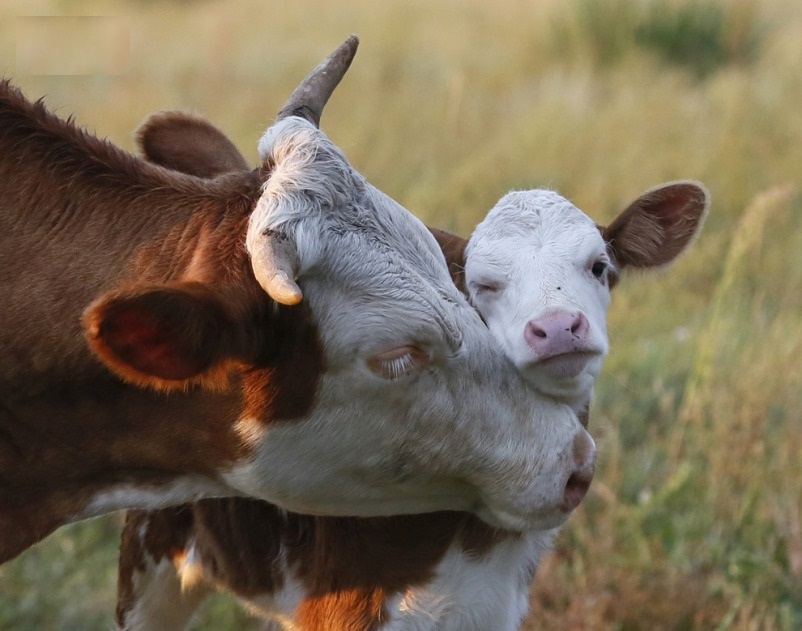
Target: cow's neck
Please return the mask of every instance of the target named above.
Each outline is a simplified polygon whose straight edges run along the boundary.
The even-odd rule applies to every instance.
[[[242,174],[214,183],[167,172],[93,138],[5,91],[0,90],[0,264],[0,307],[0,480],[0,561],[9,558],[62,523],[125,505],[157,506],[152,491],[160,487],[174,493],[173,501],[187,501],[198,495],[192,486],[214,485],[213,473],[242,454],[239,440],[232,428],[243,405],[237,388],[215,394],[197,390],[167,395],[124,386],[92,357],[84,341],[80,318],[85,308],[102,292],[126,282],[159,282],[193,273],[213,274],[216,260],[225,260],[225,269],[237,269],[230,259],[245,256],[241,235],[258,186],[254,174]],[[216,249],[205,262],[204,246],[213,241]]]
[[[99,376],[92,384],[71,383],[44,395],[0,409],[0,490],[0,562],[12,557],[62,524],[127,506],[160,506],[215,494],[224,492],[214,473],[241,454],[242,448],[232,430],[240,403],[238,394],[197,391],[167,395],[131,388]]]
[[[144,284],[184,278],[195,269],[207,276],[217,273],[217,268],[242,271],[231,259],[247,259],[242,242],[252,195],[259,187],[249,173],[230,177],[231,185],[207,192],[202,187],[163,188],[144,193],[136,180],[127,184],[66,187],[44,186],[37,194],[35,182],[23,182],[13,190],[0,171],[0,204],[10,205],[0,220],[0,261],[0,281],[4,294],[0,307],[0,319],[5,323],[0,333],[0,386],[11,383],[18,389],[47,386],[41,377],[56,373],[60,382],[66,373],[80,378],[96,366],[84,343],[80,317],[88,305],[104,291],[130,283]],[[39,202],[25,209],[22,218],[14,198],[21,195]]]
[[[35,276],[23,274],[22,283],[4,282],[3,321],[9,324],[0,331],[0,532],[0,561],[9,558],[65,522],[112,510],[117,506],[155,506],[166,489],[163,504],[214,494],[214,473],[242,455],[242,447],[233,427],[244,404],[236,386],[228,392],[209,393],[199,389],[167,394],[125,386],[88,352],[80,325],[81,315],[105,279],[95,275],[90,255],[81,266],[77,250],[73,259],[64,263],[63,276],[34,256]],[[137,272],[161,278],[183,274],[193,260],[170,261],[170,249],[162,245],[159,252],[142,253],[149,247],[144,240],[130,251],[127,264],[99,262],[112,279]],[[175,228],[178,243],[191,249],[213,225],[196,221],[196,235],[191,235],[191,227]],[[114,251],[117,244],[111,239],[99,249]],[[73,294],[58,282],[76,285]],[[143,261],[150,259],[154,264],[143,268]]]

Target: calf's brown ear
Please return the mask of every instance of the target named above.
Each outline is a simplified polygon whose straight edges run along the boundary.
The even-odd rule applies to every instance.
[[[600,228],[609,251],[619,271],[627,267],[648,268],[663,266],[675,260],[692,242],[700,230],[709,206],[709,194],[702,184],[692,181],[678,181],[661,185],[646,192],[629,205],[608,227]]]
[[[183,282],[172,284],[119,290],[108,293],[96,301],[85,311],[83,319],[86,338],[91,349],[106,366],[123,379],[136,385],[165,390],[180,389],[197,382],[208,387],[223,387],[227,384],[229,371],[233,365],[245,360],[258,341],[247,337],[256,333],[243,315],[244,305],[233,296],[225,296],[200,283]]]

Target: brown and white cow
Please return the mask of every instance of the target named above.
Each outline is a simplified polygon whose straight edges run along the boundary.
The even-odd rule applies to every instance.
[[[293,630],[516,630],[527,611],[529,588],[542,553],[550,547],[556,528],[516,532],[493,529],[467,513],[449,512],[381,518],[322,518],[289,513],[267,503],[236,498],[205,501],[160,511],[130,511],[122,538],[117,622],[123,629],[182,629],[210,589],[232,591],[249,609]],[[708,206],[707,192],[696,182],[677,182],[658,187],[637,198],[609,227],[600,229],[583,213],[554,191],[537,190],[508,193],[488,214],[468,241],[434,229],[458,285],[465,287],[502,348],[512,358],[535,392],[585,411],[607,347],[606,312],[612,286],[624,268],[644,269],[670,263],[697,235]],[[210,175],[242,168],[246,161],[222,133],[202,118],[179,113],[162,113],[151,118],[140,130],[138,140],[149,159],[178,168],[188,164]]]
[[[263,161],[259,169],[203,179],[147,163],[49,113],[41,102],[32,103],[6,81],[0,84],[0,486],[0,561],[8,560],[61,525],[122,508],[156,508],[218,496],[252,496],[301,513],[368,516],[450,509],[467,511],[495,525],[515,529],[554,527],[565,521],[576,493],[575,473],[586,470],[594,444],[569,407],[542,399],[530,390],[463,295],[454,288],[435,240],[416,218],[365,181],[317,127],[321,109],[353,57],[357,40],[351,37],[298,88],[260,144]]]

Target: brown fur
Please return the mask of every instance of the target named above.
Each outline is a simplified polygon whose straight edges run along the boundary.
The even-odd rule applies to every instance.
[[[467,239],[441,229],[430,227],[428,228],[437,241],[445,256],[452,279],[454,283],[461,292],[467,293],[465,285],[465,251],[467,244]]]
[[[0,533],[0,563],[80,514],[93,495],[120,482],[156,488],[184,474],[211,476],[249,452],[234,427],[243,409],[269,411],[280,419],[298,418],[311,406],[322,360],[316,334],[301,309],[291,313],[269,300],[253,278],[244,246],[244,228],[267,173],[245,171],[208,181],[149,164],[49,113],[41,103],[32,103],[6,81],[0,84],[0,279],[4,294],[0,306]],[[92,348],[111,365],[113,347],[137,357],[143,371],[117,366],[128,381],[156,387],[147,391],[122,384],[90,351],[83,337],[82,312],[93,303],[83,316]],[[175,348],[203,348],[199,356],[188,352],[176,363]],[[136,308],[146,302],[158,306],[147,319]],[[139,323],[126,334],[112,320]],[[179,325],[172,310],[177,306],[186,318]],[[293,379],[275,377],[285,369],[294,371]],[[198,336],[215,329],[207,345]],[[265,335],[276,324],[276,336]]]
[[[323,518],[287,513],[266,502],[239,498],[206,500],[179,508],[148,512],[132,511],[128,516],[122,538],[118,610],[118,624],[123,625],[127,613],[136,603],[132,574],[145,568],[145,560],[182,559],[190,541],[195,545],[196,558],[202,559],[202,580],[246,598],[273,593],[284,585],[284,577],[277,562],[282,554],[297,573],[307,595],[299,606],[295,620],[299,629],[311,631],[367,630],[377,628],[383,620],[385,598],[424,584],[432,578],[432,571],[452,544],[460,545],[468,554],[480,557],[503,538],[517,535],[500,533],[466,513],[447,512],[385,518]],[[146,523],[144,538],[139,537]]]
[[[669,185],[662,185],[644,193],[621,213],[612,223],[602,231],[616,266],[621,270],[627,267],[653,267],[667,264],[675,260],[681,251],[685,249],[696,234],[705,218],[708,201],[704,190],[694,183],[680,181]]]
[[[227,172],[249,170],[248,164],[224,133],[207,133],[206,119],[186,112],[166,112],[152,116],[137,130],[137,142],[146,158],[152,162],[177,171],[208,178]],[[194,144],[186,142],[196,133],[199,128],[205,132],[204,139],[208,153],[203,160],[198,160]],[[162,124],[164,118],[169,118],[170,126]]]

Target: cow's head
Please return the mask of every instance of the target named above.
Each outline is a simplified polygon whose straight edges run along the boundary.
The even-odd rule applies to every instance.
[[[592,477],[594,445],[570,408],[536,396],[501,351],[482,320],[451,281],[442,254],[430,232],[406,210],[365,181],[316,125],[324,98],[309,97],[309,84],[298,89],[259,145],[265,178],[243,238],[252,263],[249,275],[224,285],[191,278],[161,286],[118,290],[100,299],[86,314],[88,336],[93,350],[116,372],[133,383],[167,389],[205,386],[242,389],[243,406],[234,426],[244,451],[217,477],[234,491],[271,501],[285,508],[306,514],[383,515],[450,509],[471,511],[495,525],[513,529],[547,529],[560,524],[581,499]],[[335,73],[325,65],[311,86]],[[209,271],[215,261],[190,268]],[[233,265],[229,260],[215,260],[223,268]]]
[[[683,181],[661,185],[643,194],[625,209],[609,227],[601,228],[566,199],[552,191],[541,189],[509,193],[496,204],[472,235],[466,249],[465,281],[469,295],[506,353],[536,390],[578,408],[586,404],[608,348],[606,316],[611,288],[626,268],[646,269],[669,264],[688,246],[700,228],[708,207],[708,195],[703,186],[695,182]]]

